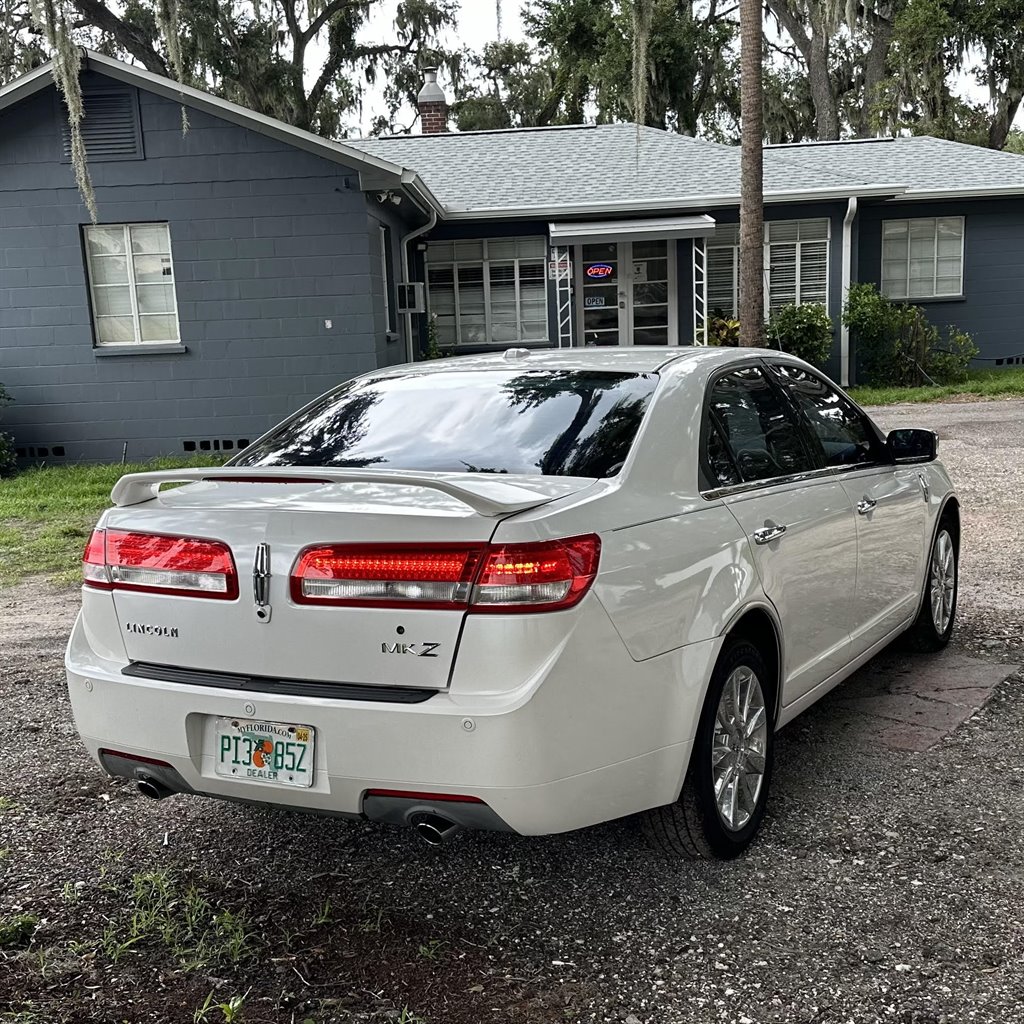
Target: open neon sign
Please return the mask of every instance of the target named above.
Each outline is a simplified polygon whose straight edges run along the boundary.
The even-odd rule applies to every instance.
[[[585,271],[588,278],[595,279],[603,279],[612,276],[615,272],[615,267],[607,263],[596,263],[588,266]]]

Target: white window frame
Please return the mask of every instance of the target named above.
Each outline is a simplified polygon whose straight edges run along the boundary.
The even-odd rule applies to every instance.
[[[914,302],[938,299],[955,299],[962,298],[964,293],[964,276],[966,228],[965,217],[961,216],[904,218],[890,218],[882,221],[880,244],[880,289],[889,298],[902,301],[907,300]],[[932,262],[932,288],[929,294],[910,296],[911,272],[911,225],[931,222],[933,243]],[[938,292],[937,287],[939,254],[938,249],[939,221],[960,221],[959,286],[955,292]],[[903,289],[898,293],[885,290],[886,271],[885,242],[885,228],[887,224],[906,224],[907,254],[904,261],[905,276]]]
[[[84,251],[90,296],[94,341],[95,347],[120,347],[182,344],[176,290],[176,279],[169,226],[168,222],[133,222],[122,224],[108,224],[86,225],[84,229]],[[128,281],[110,285],[98,284],[94,281],[93,264],[94,255],[89,251],[88,234],[93,227],[105,229],[121,228],[124,239],[124,249]],[[148,284],[170,285],[172,294],[172,308],[169,312],[153,313],[140,313],[134,264],[134,256],[151,255],[167,256],[171,271],[169,281],[143,282],[143,287]],[[129,314],[98,314],[97,290],[106,287],[125,287],[126,283],[129,289],[135,340],[126,342],[101,341],[98,321],[105,318],[125,317]],[[162,227],[167,231],[167,253],[136,253],[132,252],[130,231],[131,227]],[[174,316],[177,338],[142,340],[141,318],[148,316]]]
[[[765,239],[763,249],[764,287],[764,315],[767,320],[771,312],[771,285],[772,247],[792,245],[796,246],[795,289],[796,304],[821,303],[829,313],[830,307],[832,242],[831,235],[831,218],[802,218],[798,220],[771,221],[765,222]],[[721,225],[707,242],[708,313],[722,306],[711,299],[711,292],[721,290],[714,287],[712,275],[712,252],[728,250],[732,257],[732,308],[722,310],[729,317],[738,317],[739,295],[739,256],[738,225]],[[824,300],[817,298],[807,299],[803,297],[801,280],[804,245],[826,243]],[[825,237],[803,239],[798,236],[795,240],[771,242],[771,231],[773,224],[777,228],[821,222],[827,225]],[[728,231],[730,239],[724,243],[720,240]]]
[[[504,347],[516,343],[537,343],[550,341],[549,292],[547,281],[547,239],[543,236],[517,236],[488,239],[453,239],[439,240],[435,243],[428,242],[425,262],[426,276],[427,310],[431,310],[431,269],[443,268],[452,270],[452,282],[456,347],[484,344]],[[491,294],[491,263],[498,265],[514,265],[516,340],[493,341],[493,316]],[[459,294],[459,267],[482,267],[482,284],[484,300],[485,342],[463,340]],[[545,297],[542,338],[524,337],[520,268],[522,263],[532,264],[539,263],[544,271],[541,281]],[[489,242],[504,244],[510,243],[535,242],[539,244],[539,254],[535,257],[491,257],[488,248]],[[481,246],[481,258],[461,259],[454,255],[454,247],[460,244]],[[430,259],[431,245],[453,247],[453,259]],[[503,319],[499,323],[509,323]]]

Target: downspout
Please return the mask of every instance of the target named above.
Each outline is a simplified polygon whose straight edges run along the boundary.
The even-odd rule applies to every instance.
[[[858,198],[850,195],[843,224],[842,277],[842,307],[847,301],[852,282],[853,225],[858,209]],[[845,387],[850,386],[850,336],[849,327],[843,322],[841,306],[840,315],[840,386]]]
[[[421,209],[429,216],[426,224],[409,232],[401,240],[401,258],[403,281],[408,284],[410,280],[409,244],[417,238],[429,232],[436,226],[438,219],[438,213],[434,205],[428,201],[419,188],[415,180],[411,180],[405,183],[410,190],[414,191],[422,202]],[[408,363],[415,361],[415,354],[413,334],[413,315],[410,311],[405,316],[405,324],[407,359]]]

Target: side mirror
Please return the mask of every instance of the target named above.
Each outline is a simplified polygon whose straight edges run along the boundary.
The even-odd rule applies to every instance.
[[[896,429],[889,433],[886,440],[886,446],[894,461],[898,463],[921,463],[933,461],[937,458],[939,441],[936,433],[929,429]]]

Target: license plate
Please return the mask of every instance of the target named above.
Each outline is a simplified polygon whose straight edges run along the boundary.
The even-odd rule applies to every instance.
[[[312,785],[315,730],[308,726],[258,720],[218,718],[216,722],[214,761],[216,774],[241,779],[304,788]]]

